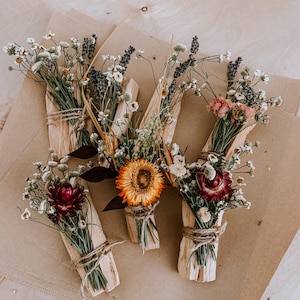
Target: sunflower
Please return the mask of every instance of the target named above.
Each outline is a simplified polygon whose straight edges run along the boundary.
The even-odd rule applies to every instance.
[[[154,164],[143,159],[136,160],[130,161],[120,168],[119,174],[116,181],[116,186],[120,191],[118,195],[123,198],[123,203],[126,202],[131,206],[147,206],[154,203],[159,198],[163,188],[165,188],[164,180],[162,175]]]

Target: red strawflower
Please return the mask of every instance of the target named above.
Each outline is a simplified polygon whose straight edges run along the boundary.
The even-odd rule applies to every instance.
[[[60,218],[69,214],[73,214],[80,210],[82,204],[85,200],[84,194],[82,189],[78,187],[72,187],[72,185],[68,183],[64,184],[58,184],[54,187],[50,187],[48,191],[49,191],[48,197],[52,200],[51,205],[55,207],[55,212],[53,216],[49,215],[49,218],[54,222],[59,222]]]
[[[196,179],[199,189],[199,194],[205,199],[212,201],[228,200],[233,191],[231,187],[232,181],[228,172],[222,172],[219,170],[217,170],[214,179],[210,180],[206,178],[204,174],[200,172],[196,174]]]

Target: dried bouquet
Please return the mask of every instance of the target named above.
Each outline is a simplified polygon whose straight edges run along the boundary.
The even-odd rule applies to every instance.
[[[254,87],[261,82],[268,83],[268,76],[256,70],[250,80],[250,70],[247,66],[241,73],[240,77],[235,79],[238,68],[242,61],[240,57],[236,61],[228,63],[227,74],[227,89],[224,96],[217,96],[208,80],[202,84],[202,88],[209,90],[213,96],[213,100],[207,105],[207,109],[215,114],[217,121],[213,130],[197,161],[191,163],[187,162],[185,156],[180,150],[178,145],[174,144],[167,157],[168,164],[167,175],[171,183],[178,188],[184,200],[182,205],[183,229],[183,237],[181,243],[178,264],[178,269],[181,277],[202,282],[216,280],[216,261],[219,239],[226,227],[226,222],[222,224],[222,217],[225,210],[243,207],[250,208],[250,204],[244,196],[242,189],[246,182],[240,173],[249,173],[252,177],[255,168],[251,160],[241,165],[241,156],[247,153],[252,153],[254,146],[259,146],[258,141],[254,145],[245,139],[257,122],[267,123],[268,118],[266,114],[268,107],[281,105],[282,101],[281,97],[275,97],[267,98],[264,90],[255,91]]]
[[[158,248],[159,244],[158,230],[156,226],[153,213],[158,204],[158,200],[165,185],[162,171],[165,167],[164,157],[164,147],[170,146],[174,133],[181,106],[183,95],[190,91],[195,94],[200,93],[195,80],[188,76],[188,81],[182,80],[197,63],[207,60],[219,62],[219,56],[209,56],[197,60],[195,56],[199,48],[198,38],[194,37],[191,44],[190,53],[181,59],[187,49],[186,45],[178,44],[171,48],[166,65],[163,70],[163,74],[143,115],[142,119],[128,118],[128,113],[133,110],[135,114],[139,114],[137,101],[129,102],[132,98],[131,94],[120,92],[118,106],[126,107],[119,116],[112,121],[112,116],[97,107],[110,107],[103,105],[91,105],[92,101],[86,98],[86,106],[93,109],[87,109],[97,131],[93,136],[92,140],[97,143],[99,157],[107,159],[111,167],[118,172],[116,186],[120,191],[118,195],[108,205],[105,210],[118,207],[125,208],[129,235],[131,240],[140,244],[143,250]],[[136,58],[148,60],[140,49],[136,54]],[[96,172],[91,170],[84,174],[86,179]],[[110,69],[119,69],[120,63]],[[123,130],[116,130],[122,126]],[[103,173],[99,178],[103,179]]]
[[[88,162],[86,165],[77,165],[73,168],[70,167],[69,156],[59,159],[56,153],[50,148],[48,162],[44,167],[40,161],[34,163],[37,169],[32,178],[27,178],[27,186],[23,195],[23,200],[28,201],[29,207],[25,209],[21,216],[22,220],[29,220],[44,224],[58,230],[61,234],[75,266],[82,278],[81,292],[84,297],[84,288],[87,288],[93,296],[112,289],[119,284],[118,272],[112,259],[111,246],[107,242],[97,215],[90,200],[89,192],[79,175],[91,167]],[[111,273],[112,269],[116,277],[112,283]],[[41,218],[49,220],[50,222],[41,220]],[[106,266],[109,262],[109,268]]]
[[[84,38],[82,44],[76,37],[71,37],[69,42],[65,41],[56,42],[54,33],[50,32],[43,37],[46,41],[44,45],[39,43],[33,38],[28,38],[26,48],[15,43],[8,43],[2,50],[10,56],[14,56],[16,68],[10,68],[18,70],[27,77],[42,85],[46,92],[46,105],[50,145],[57,153],[61,157],[82,146],[90,145],[89,133],[87,123],[87,115],[83,103],[81,93],[82,86],[88,83],[82,79],[87,68],[94,56],[96,46],[97,36],[93,35],[89,38]]]

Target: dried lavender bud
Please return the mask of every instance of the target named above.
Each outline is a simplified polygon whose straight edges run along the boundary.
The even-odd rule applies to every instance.
[[[191,53],[196,54],[199,50],[199,46],[198,37],[196,36],[194,36],[192,40],[190,51]]]
[[[244,82],[242,82],[243,92],[244,90],[243,95],[245,96],[246,100],[242,102],[248,106],[252,107],[255,106],[255,94],[253,90],[246,81]]]
[[[86,56],[88,51],[88,46],[89,48],[88,43],[88,38],[84,38],[82,46],[82,54],[81,54],[83,58],[84,60]]]
[[[90,41],[88,49],[88,58],[91,59],[93,58],[95,51],[96,44],[97,40],[97,36],[94,34],[93,33],[92,38]]]
[[[180,65],[176,67],[174,73],[174,78],[177,78],[183,74],[187,69],[195,64],[196,60],[193,56],[192,53],[187,60],[179,64]]]
[[[233,81],[239,66],[241,65],[242,59],[243,58],[239,57],[234,61],[236,62],[231,61],[229,62],[227,70],[227,73],[228,87],[231,86],[231,85]]]
[[[98,100],[102,99],[104,95],[105,91],[107,87],[106,77],[105,76],[101,71],[97,70],[93,67],[92,67],[89,72],[89,76],[91,81],[91,83],[94,87],[94,92],[93,97]]]
[[[168,103],[170,103],[170,102],[172,99],[174,95],[176,88],[176,81],[174,78],[173,80],[169,87],[168,88],[168,94],[166,98]]]
[[[127,66],[131,58],[132,53],[136,50],[135,49],[134,47],[130,45],[128,49],[129,50],[125,50],[124,53],[121,58],[119,64],[120,65],[124,68],[122,72],[121,72],[124,76],[125,71],[127,68]]]

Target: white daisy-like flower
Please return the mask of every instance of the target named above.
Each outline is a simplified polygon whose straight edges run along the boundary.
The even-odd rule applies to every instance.
[[[211,219],[211,213],[209,211],[208,207],[201,207],[197,212],[197,214],[199,217],[201,221],[205,223],[210,221]]]
[[[262,75],[262,71],[258,69],[254,71],[254,76],[256,77],[260,77]]]
[[[25,208],[24,212],[21,214],[21,219],[24,220],[28,220],[30,218],[31,214],[28,208]]]
[[[254,169],[255,169],[255,166],[254,166],[252,161],[247,161],[246,164],[249,168]]]
[[[262,81],[266,84],[268,84],[269,80],[269,78],[268,74],[262,74],[260,78],[261,78]]]
[[[27,38],[27,43],[30,44],[31,44],[35,43],[35,39],[33,38]]]
[[[55,33],[52,33],[50,30],[47,35],[46,33],[45,37],[44,35],[43,38],[47,40],[48,40],[52,39],[55,35]]]
[[[246,97],[242,94],[238,92],[234,94],[235,97],[238,101],[246,99],[244,98]]]
[[[175,175],[177,177],[181,177],[185,175],[187,171],[186,170],[185,166],[182,164],[173,164],[169,166],[169,170],[171,174]]]
[[[82,229],[86,228],[87,224],[84,220],[79,220],[78,222],[78,226],[81,230]]]
[[[238,166],[241,162],[241,160],[239,154],[235,153],[234,153],[232,157],[232,159],[234,163],[234,164],[238,164]]]
[[[246,186],[246,183],[243,177],[239,176],[237,179],[237,182],[239,186]]]
[[[218,162],[219,159],[218,156],[212,153],[209,153],[207,157],[208,161],[213,164]]]
[[[121,73],[117,71],[118,72],[114,72],[113,74],[113,78],[114,76],[115,81],[121,83],[123,81],[123,77],[122,73]]]
[[[185,163],[185,157],[183,155],[177,154],[178,155],[174,155],[173,158],[173,163],[176,164],[180,164],[184,165]]]
[[[24,200],[28,200],[29,199],[29,195],[28,191],[25,191],[22,195],[22,199]]]
[[[135,56],[136,59],[141,59],[143,56],[144,51],[142,50],[137,50]]]
[[[137,101],[132,101],[129,105],[129,107],[130,111],[134,112],[138,111],[139,105]]]

